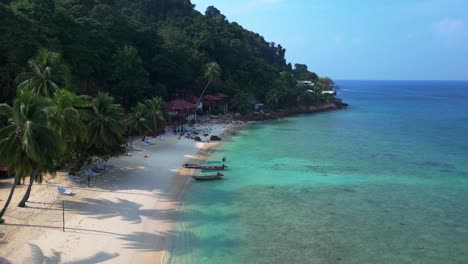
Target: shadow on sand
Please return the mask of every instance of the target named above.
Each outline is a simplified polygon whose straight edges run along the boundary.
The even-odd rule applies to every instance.
[[[110,260],[115,258],[120,255],[117,253],[98,252],[86,258],[75,261],[67,262],[62,261],[61,253],[54,250],[52,250],[52,256],[46,256],[40,247],[34,244],[28,243],[29,252],[24,251],[26,256],[20,260],[24,263],[37,263],[58,264],[62,263],[73,264],[90,264],[99,263]],[[7,260],[3,259],[4,260],[0,259],[0,263],[12,263]]]

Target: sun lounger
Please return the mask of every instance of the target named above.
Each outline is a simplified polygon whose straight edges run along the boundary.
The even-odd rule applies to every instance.
[[[144,140],[146,141],[142,141],[139,143],[143,146],[155,145],[154,144],[153,142],[149,140]]]
[[[71,195],[73,194],[71,190],[66,189],[63,187],[58,187],[57,189],[60,194],[67,195]]]
[[[88,176],[97,177],[95,176],[100,176],[100,173],[95,172],[89,169],[85,170],[83,170],[83,174],[84,173]]]
[[[69,182],[70,181],[77,183],[79,183],[83,180],[82,179],[74,175],[68,175]]]
[[[92,169],[93,172],[99,173],[103,173],[105,170],[105,166],[103,166],[100,164],[96,164]]]
[[[137,147],[133,146],[132,147],[131,146],[132,150],[137,151],[142,151],[142,148]]]
[[[132,153],[131,152],[127,152],[126,155],[127,156],[131,157],[132,155]]]
[[[94,166],[91,170],[95,173],[103,173],[104,171],[105,170],[100,170],[95,168]]]

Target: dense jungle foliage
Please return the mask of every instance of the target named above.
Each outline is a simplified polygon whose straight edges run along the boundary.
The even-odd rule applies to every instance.
[[[223,92],[231,96],[234,102],[243,102],[253,96],[266,101],[272,108],[297,102],[296,80],[315,80],[318,76],[308,71],[307,66],[302,64],[295,65],[295,69],[285,61],[286,49],[279,44],[268,42],[260,35],[245,29],[235,22],[229,22],[219,10],[211,6],[202,14],[195,10],[193,4],[187,0],[0,0],[0,84],[1,90],[0,101],[10,101],[16,94],[19,74],[28,70],[28,61],[41,47],[60,54],[70,70],[71,81],[61,87],[83,94],[94,96],[99,92],[108,92],[128,110],[138,102],[156,95],[169,100],[171,92],[178,88],[193,87],[196,95],[200,93],[206,83],[204,66],[211,62],[218,63],[222,71],[221,78],[210,86],[209,90]]]

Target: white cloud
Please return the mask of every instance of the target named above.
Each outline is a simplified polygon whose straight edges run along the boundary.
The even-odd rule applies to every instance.
[[[468,36],[468,26],[464,20],[458,19],[447,18],[439,21],[433,24],[433,31],[435,35],[449,42],[457,42]]]

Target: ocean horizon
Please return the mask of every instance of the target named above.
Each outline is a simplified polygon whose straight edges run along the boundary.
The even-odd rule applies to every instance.
[[[468,81],[372,81],[337,81],[339,97],[351,106],[345,110],[309,115],[301,115],[274,121],[261,122],[249,126],[223,144],[211,155],[210,160],[219,160],[225,155],[230,170],[226,171],[224,180],[215,182],[191,182],[185,192],[172,242],[171,263],[426,263],[465,263],[468,258],[468,164]]]

